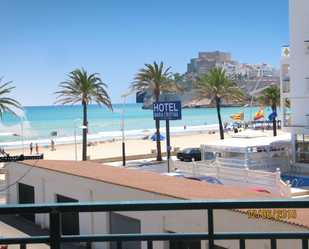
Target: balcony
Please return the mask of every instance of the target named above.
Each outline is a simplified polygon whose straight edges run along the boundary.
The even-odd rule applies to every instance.
[[[289,58],[290,56],[290,49],[289,45],[284,45],[286,46],[282,46],[281,49],[281,58]]]
[[[249,219],[259,218],[266,219],[278,219],[273,217],[271,211],[266,211],[273,209],[294,210],[294,214],[296,216],[297,209],[308,209],[309,203],[308,199],[288,199],[259,199],[217,200],[152,201],[130,202],[106,202],[86,203],[38,204],[6,205],[0,206],[0,215],[21,214],[49,214],[50,232],[50,236],[43,236],[0,238],[0,244],[9,244],[7,245],[19,244],[21,248],[26,248],[27,244],[49,243],[51,249],[60,249],[62,243],[86,243],[86,248],[90,249],[93,242],[117,242],[117,249],[122,248],[122,243],[126,241],[143,241],[147,242],[147,249],[153,249],[153,241],[187,241],[191,240],[200,241],[207,241],[210,249],[215,249],[214,240],[221,240],[238,241],[240,249],[246,249],[246,240],[269,240],[269,248],[273,249],[277,248],[277,240],[301,240],[302,248],[308,248],[308,244],[309,230],[303,231],[265,232],[215,232],[215,220],[218,216],[214,215],[214,210],[235,210],[247,213]],[[207,218],[205,222],[207,225],[207,232],[175,233],[158,233],[144,234],[140,233],[128,234],[109,234],[61,235],[61,214],[73,212],[81,213],[102,212],[144,212],[155,211],[159,212],[166,210],[174,211],[185,210],[188,212],[196,210],[207,210]],[[253,210],[259,213],[253,215]],[[285,219],[281,218],[282,222]]]
[[[284,79],[283,82],[283,93],[289,93],[290,91],[290,79]]]
[[[291,114],[284,114],[283,126],[286,127],[291,127]]]

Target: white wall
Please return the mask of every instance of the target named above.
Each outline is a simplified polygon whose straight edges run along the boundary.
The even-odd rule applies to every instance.
[[[291,50],[290,59],[290,78],[291,86],[290,97],[292,101],[291,106],[292,126],[306,126],[307,120],[304,114],[309,114],[309,80],[304,79],[309,77],[309,54],[306,54],[306,45],[305,40],[309,40],[309,1],[299,0],[290,0],[289,8],[290,14],[290,52]],[[303,133],[309,134],[309,130],[303,129]]]

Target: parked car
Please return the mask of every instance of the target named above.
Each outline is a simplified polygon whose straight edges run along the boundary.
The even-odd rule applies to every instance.
[[[218,179],[210,176],[197,176],[193,177],[186,177],[186,179],[194,180],[198,181],[202,181],[204,182],[216,184],[221,185],[223,185]]]
[[[269,193],[270,195],[270,192],[264,189],[260,188],[245,188],[248,190],[257,191],[258,192]]]
[[[187,178],[185,176],[179,173],[162,173],[160,174],[170,176],[182,178]]]
[[[191,161],[193,158],[196,161],[201,160],[201,149],[199,148],[186,148],[177,153],[177,158],[182,161],[187,160]]]

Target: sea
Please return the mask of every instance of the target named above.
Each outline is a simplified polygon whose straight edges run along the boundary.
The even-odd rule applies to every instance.
[[[77,120],[83,118],[83,109],[82,105],[75,105],[71,106],[34,106],[24,107],[24,114],[18,117],[14,116],[9,112],[3,113],[0,125],[0,148],[11,148],[25,146],[29,146],[30,143],[41,145],[50,145],[51,138],[57,144],[74,143],[75,139],[74,130],[76,131],[76,138],[77,142],[82,142],[82,137],[81,120]],[[99,105],[92,105],[88,106],[88,130],[87,141],[96,141],[116,139],[122,139],[122,122],[123,104],[113,104],[113,112],[104,106],[101,109]],[[214,130],[219,130],[217,111],[216,108],[200,108],[195,109],[182,109],[182,120],[170,121],[170,134],[178,134]],[[155,122],[153,118],[153,110],[142,110],[142,104],[136,103],[125,104],[124,115],[124,135],[126,139],[131,138],[141,138],[145,135],[151,135],[155,133]],[[226,122],[231,123],[235,122],[230,119],[230,115],[243,111],[243,107],[228,107],[226,108],[221,108],[221,116],[223,124]],[[244,107],[245,116],[244,121],[250,121],[250,107]],[[164,136],[166,133],[166,121],[160,121],[160,131]],[[273,111],[269,108],[264,108],[264,115],[267,121],[268,115]],[[252,119],[255,113],[259,111],[261,107],[252,107]],[[280,117],[280,110],[277,115]],[[74,123],[77,128],[74,129]]]

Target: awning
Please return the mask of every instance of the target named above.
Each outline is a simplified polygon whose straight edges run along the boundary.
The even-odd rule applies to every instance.
[[[260,147],[264,147],[287,146],[291,146],[291,135],[292,134],[288,133],[286,134],[274,137],[261,137],[249,139],[245,138],[230,138],[204,144],[201,144],[201,148],[202,150],[211,151],[225,151],[237,153],[247,153],[248,148]]]

